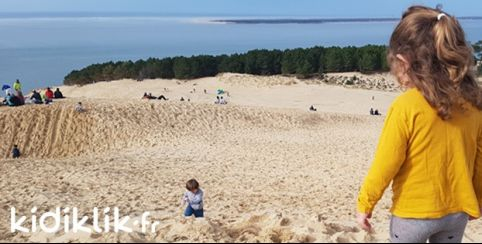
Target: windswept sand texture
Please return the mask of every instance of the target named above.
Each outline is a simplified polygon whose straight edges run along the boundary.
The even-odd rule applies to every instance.
[[[120,81],[75,88],[63,88],[64,94],[72,98],[47,106],[27,106],[19,108],[0,108],[2,139],[0,148],[0,241],[99,242],[152,242],[210,241],[219,242],[315,242],[382,242],[388,240],[390,194],[386,194],[374,214],[375,234],[367,234],[359,229],[354,222],[355,204],[358,190],[372,159],[384,118],[365,115],[372,102],[384,112],[397,94],[377,91],[357,90],[321,85],[307,85],[295,79],[275,77],[256,78],[267,82],[263,85],[254,86],[248,83],[253,77],[247,76],[244,84],[241,76],[232,75],[229,81],[218,81],[219,77],[178,83],[174,81]],[[58,233],[10,234],[10,207],[16,207],[21,215],[27,215],[33,206],[40,207],[39,212],[57,207],[77,207],[90,217],[93,208],[119,207],[123,213],[138,218],[143,211],[151,211],[153,220],[161,220],[161,225],[155,233],[89,234]],[[206,218],[201,220],[182,218],[179,203],[186,181],[191,178],[198,179],[206,193]],[[138,98],[146,91],[158,95],[162,94],[165,87],[169,88],[168,97],[190,96],[193,102],[168,101],[142,101]],[[481,221],[469,224],[465,242],[482,241]],[[213,105],[214,90],[219,87],[230,91],[229,106]],[[28,158],[17,160],[7,159],[11,146],[16,143]],[[88,110],[84,114],[73,113],[76,101],[82,101]],[[320,110],[314,114],[305,110],[312,102]],[[197,93],[188,93],[196,83]],[[205,87],[210,94],[202,94]]]

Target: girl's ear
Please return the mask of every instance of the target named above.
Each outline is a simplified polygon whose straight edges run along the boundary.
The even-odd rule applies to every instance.
[[[410,65],[408,61],[403,55],[399,54],[397,54],[396,57],[398,61],[399,61],[403,68],[404,72],[405,72],[409,69]]]

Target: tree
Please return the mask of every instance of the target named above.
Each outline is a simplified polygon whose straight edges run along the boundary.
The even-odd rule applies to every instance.
[[[314,71],[316,66],[313,65],[313,63],[306,59],[301,66],[298,67],[296,74],[299,75],[300,78],[306,78],[315,73]]]
[[[228,72],[233,73],[245,73],[245,65],[244,61],[245,57],[242,55],[236,54],[234,54],[230,56],[224,55],[218,56],[218,71],[224,73]]]
[[[339,72],[344,71],[343,68],[344,67],[343,54],[342,49],[338,47],[331,47],[326,50],[324,58],[324,63],[325,71],[328,72]]]
[[[113,80],[114,66],[114,64],[112,63],[108,63],[110,64],[105,65],[102,70],[103,81],[109,81]]]
[[[253,50],[243,54],[221,55],[217,56],[205,55],[186,57],[163,58],[165,59],[151,58],[145,60],[118,62],[108,62],[101,64],[92,64],[80,70],[74,70],[64,77],[64,83],[70,85],[77,84],[81,85],[90,83],[94,81],[107,81],[121,79],[152,79],[159,78],[170,79],[174,78],[181,79],[189,79],[216,75],[221,72],[246,73],[257,75],[270,75],[283,74],[296,75],[304,78],[316,74],[321,74],[325,72],[342,72],[351,71],[372,72],[389,70],[386,60],[386,46],[379,46],[370,45],[362,47],[331,47],[327,48],[321,47],[289,49],[283,51],[277,50]],[[481,42],[474,46],[474,50],[480,50]]]
[[[173,60],[170,58],[166,58],[161,60],[160,61],[158,65],[159,65],[159,77],[157,78],[170,79],[171,79],[175,77],[175,75],[173,69]]]
[[[215,76],[219,72],[218,69],[218,59],[215,57],[207,55],[203,55],[195,57],[195,58],[197,62],[199,70],[194,74],[194,78],[203,77]]]
[[[298,66],[300,49],[295,49],[293,50],[285,50],[282,56],[281,69],[282,74],[295,74],[297,70]]]
[[[245,72],[249,74],[260,75],[272,75],[281,73],[281,67],[282,51],[278,50],[269,51],[264,49],[265,50],[257,50],[249,51],[245,56]]]
[[[482,40],[480,41],[478,41],[475,45],[474,43],[473,47],[475,54],[476,59],[480,61],[482,60]]]
[[[390,66],[387,59],[387,52],[388,52],[387,48],[382,48],[382,50],[380,52],[381,66],[381,70],[384,71],[388,71],[390,70]]]
[[[140,70],[139,73],[139,79],[154,79],[158,77],[160,77],[160,62],[158,59],[150,58],[149,58]]]
[[[357,48],[355,47],[346,47],[342,49],[343,63],[342,71],[346,72],[349,71],[354,71],[358,70],[358,57]]]
[[[174,58],[173,66],[174,76],[177,79],[189,79],[191,76],[191,67],[189,59],[184,57],[178,57]]]
[[[382,50],[372,45],[362,47],[359,51],[360,51],[359,68],[360,72],[366,73],[368,72],[381,71],[382,69],[382,64],[381,57],[382,55],[380,53]]]

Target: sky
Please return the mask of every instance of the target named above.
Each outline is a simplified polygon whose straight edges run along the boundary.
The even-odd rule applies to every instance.
[[[482,0],[0,0],[0,12],[32,12],[36,13],[49,12],[80,12],[139,13],[176,14],[187,15],[191,14],[200,15],[234,15],[273,16],[304,16],[353,18],[360,17],[399,17],[405,8],[414,4],[421,4],[434,7],[439,3],[443,4],[445,11],[456,16],[482,16]]]

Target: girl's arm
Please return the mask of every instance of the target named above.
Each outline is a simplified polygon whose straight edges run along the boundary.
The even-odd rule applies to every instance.
[[[477,145],[478,145],[477,149],[477,153],[474,171],[473,183],[475,192],[478,200],[479,206],[480,207],[482,211],[482,127],[479,132],[478,141]]]
[[[407,117],[402,109],[395,102],[388,112],[384,127],[381,135],[380,140],[375,158],[370,170],[361,189],[358,199],[357,209],[359,213],[369,218],[378,201],[380,200],[385,190],[393,179],[398,173],[406,158],[408,143],[410,135]]]

